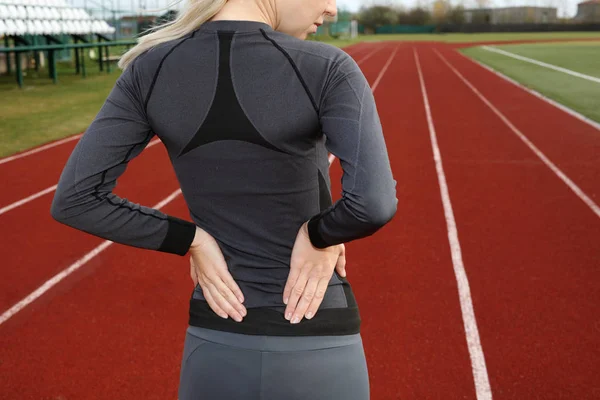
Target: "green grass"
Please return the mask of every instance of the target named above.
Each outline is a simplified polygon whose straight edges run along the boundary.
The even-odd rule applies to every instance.
[[[597,77],[600,77],[600,38],[599,41],[581,42],[566,42],[547,44],[533,44],[511,45],[493,46],[500,49],[519,55],[530,58],[581,73]]]
[[[487,51],[479,47],[463,49],[463,53],[487,65],[526,86],[596,121],[600,122],[600,84],[540,66],[511,58],[507,56]],[[600,42],[593,42],[584,44],[579,43],[563,44],[549,44],[497,46],[498,47],[521,55],[564,67],[578,72],[600,76]]]
[[[395,40],[396,41],[427,41],[451,43],[466,43],[489,42],[524,40],[546,40],[583,39],[596,38],[600,40],[600,34],[597,32],[539,32],[535,33],[477,33],[473,34],[463,33],[433,34],[392,34],[370,35],[360,35],[355,39],[346,39],[342,40],[330,39],[321,39],[321,40],[339,47],[343,47],[348,45],[365,41],[370,42]]]
[[[76,75],[73,65],[58,64],[58,84],[54,86],[45,69],[39,72],[29,71],[24,78],[25,87],[21,90],[17,87],[14,76],[0,76],[0,158],[44,143],[84,131],[96,115],[114,84],[120,73],[113,62],[113,72],[108,75],[104,72],[100,72],[97,64],[87,58],[86,62],[87,78]],[[473,43],[487,41],[531,40],[600,38],[598,32],[554,32],[545,33],[448,34],[360,35],[357,39],[347,40],[323,40],[336,46],[343,47],[363,41],[373,42],[394,40],[401,41],[433,41],[455,43]],[[506,63],[505,57],[496,57],[490,53],[481,56],[497,60],[501,64]],[[588,110],[596,103],[596,109],[600,109],[597,103],[588,99],[581,99],[577,102],[592,103],[584,108]],[[120,54],[125,51],[125,47],[111,49],[111,54]],[[587,69],[597,67],[597,63],[592,62]],[[577,56],[570,56],[572,62]],[[552,80],[565,79],[552,77]],[[597,111],[591,111],[596,117]],[[473,54],[483,52],[476,50]],[[532,76],[538,73],[529,72]],[[588,92],[594,90],[587,88]],[[590,111],[585,111],[588,116]],[[570,84],[566,83],[567,89]]]
[[[114,85],[117,78],[120,74],[120,70],[114,68],[111,74],[100,73],[97,66],[86,64],[88,77],[84,79],[79,75],[74,75],[74,69],[61,67],[58,74],[59,83],[54,85],[45,70],[40,71],[39,78],[34,79],[35,74],[31,71],[24,79],[25,84],[22,90],[17,86],[13,77],[2,76],[0,87],[0,157],[7,156],[34,146],[84,131],[96,115]]]

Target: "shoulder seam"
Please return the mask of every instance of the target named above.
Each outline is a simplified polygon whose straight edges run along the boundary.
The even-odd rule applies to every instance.
[[[315,100],[308,87],[297,66],[287,51],[280,46],[274,39],[270,38],[264,30],[260,29],[265,39],[269,41],[286,57],[293,68],[297,76],[304,88],[308,96],[317,115],[320,115],[320,112]]]
[[[364,85],[363,92],[360,98],[360,106],[358,122],[358,138],[353,162],[356,163],[358,162],[358,158],[360,154],[361,137],[362,137],[360,129],[361,129],[361,124],[363,116],[364,100],[365,93],[367,93],[367,90],[370,90],[370,87],[368,85]],[[356,183],[356,179],[354,179],[352,187],[350,191],[354,190]]]
[[[162,66],[167,57],[179,46],[186,41],[194,37],[197,31],[198,30],[194,30],[190,35],[182,40],[178,43],[173,46],[162,58],[156,71],[155,72],[151,85],[145,99],[144,104],[144,111],[147,115],[147,109],[150,98],[153,92],[154,87],[158,78],[159,73],[162,68]]]
[[[301,52],[307,54],[323,59],[327,60],[331,60],[331,59],[325,56],[308,51],[307,50],[296,47],[286,46],[289,48],[293,50]]]

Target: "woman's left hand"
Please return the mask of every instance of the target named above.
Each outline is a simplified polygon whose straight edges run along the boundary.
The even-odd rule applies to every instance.
[[[237,284],[229,271],[220,247],[214,238],[201,228],[197,227],[194,240],[189,250],[190,254],[190,274],[194,284],[198,284],[202,287],[203,294],[212,310],[223,318],[230,316],[236,321],[241,322],[243,317],[247,315],[247,311],[242,304],[244,300],[243,293]]]

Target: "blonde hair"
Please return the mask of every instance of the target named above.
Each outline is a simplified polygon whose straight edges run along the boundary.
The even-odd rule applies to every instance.
[[[117,64],[119,68],[124,69],[138,56],[147,50],[158,44],[183,37],[201,26],[200,25],[210,19],[222,9],[228,0],[187,0],[185,5],[174,20],[166,22],[162,24],[154,26],[145,31],[154,31],[138,38],[138,43],[122,55]]]

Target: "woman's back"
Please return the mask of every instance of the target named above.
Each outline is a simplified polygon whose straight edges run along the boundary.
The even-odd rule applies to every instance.
[[[189,322],[185,337],[178,394],[179,400],[210,399],[369,400],[369,382],[357,305],[345,275],[345,243],[373,234],[393,217],[396,211],[396,191],[372,91],[357,64],[345,52],[325,44],[300,40],[322,23],[325,15],[336,16],[335,0],[191,0],[173,24],[146,35],[119,60],[123,71],[93,122],[76,145],[60,177],[50,212],[59,222],[117,243],[184,256],[189,252],[192,281],[199,283],[191,294]],[[193,222],[130,201],[112,192],[130,160],[139,155],[154,136],[158,136],[166,147]],[[328,151],[338,157],[343,168],[342,197],[332,205],[328,168]]]
[[[299,227],[310,218],[311,241],[319,248],[371,235],[392,217],[396,208],[395,187],[372,94],[356,63],[345,52],[326,44],[301,40],[273,30],[269,24],[255,21],[210,20],[183,38],[162,43],[141,54],[125,69],[102,109],[78,144],[61,177],[53,205],[53,215],[61,221],[120,243],[184,255],[196,224],[218,241],[230,272],[244,294],[248,314],[242,323],[219,317],[208,306],[199,285],[195,288],[190,305],[190,325],[253,334],[294,335],[344,334],[359,332],[360,317],[347,280],[334,273],[316,317],[293,326],[282,317],[284,306],[282,294],[290,269],[290,256]],[[118,176],[124,172],[127,162],[140,153],[155,134],[165,144],[194,224],[127,201],[111,193]],[[344,169],[342,200],[332,206],[329,181],[327,149],[339,157]],[[84,193],[98,202],[90,209],[90,201],[65,200]],[[117,221],[130,220],[118,230]],[[83,163],[78,155],[87,154]]]

